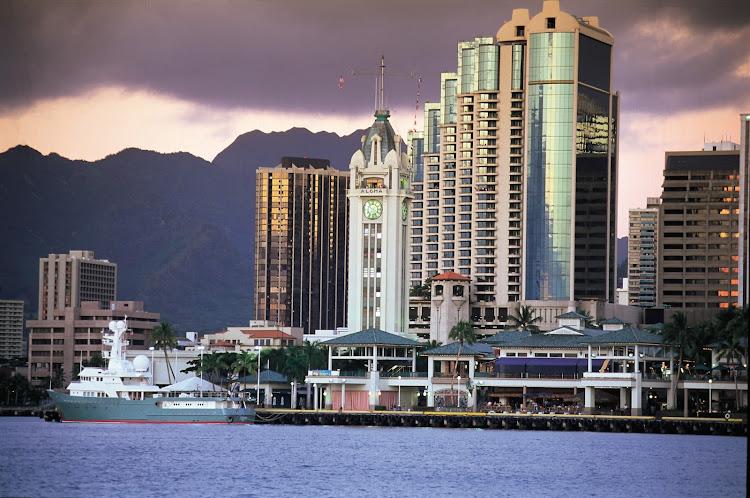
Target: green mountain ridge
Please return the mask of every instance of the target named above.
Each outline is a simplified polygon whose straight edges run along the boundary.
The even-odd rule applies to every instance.
[[[276,167],[282,156],[325,157],[342,170],[348,167],[349,159],[359,145],[362,131],[343,137],[328,133],[313,133],[301,128],[278,133],[250,132],[239,137],[210,163],[187,153],[166,154],[129,148],[94,162],[70,160],[54,153],[45,156],[30,147],[18,146],[0,154],[0,211],[7,214],[0,228],[3,246],[0,262],[0,298],[25,300],[27,318],[36,316],[38,295],[38,259],[52,253],[65,253],[75,249],[93,250],[96,257],[118,263],[118,299],[144,301],[145,309],[159,313],[180,331],[211,332],[246,323],[252,318],[255,170],[260,166]]]

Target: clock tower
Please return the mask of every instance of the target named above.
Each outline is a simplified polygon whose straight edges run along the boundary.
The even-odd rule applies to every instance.
[[[401,140],[388,121],[389,110],[377,110],[375,114],[375,122],[363,138],[361,150],[354,153],[350,162],[350,184],[349,193],[350,225],[349,236],[350,260],[349,264],[348,329],[352,333],[374,327],[392,333],[405,334],[408,328],[408,291],[409,217],[413,195],[411,187],[411,167],[407,155],[401,151]]]

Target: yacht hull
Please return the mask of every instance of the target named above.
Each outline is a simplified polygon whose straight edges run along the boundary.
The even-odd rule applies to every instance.
[[[188,397],[164,397],[135,400],[116,398],[72,396],[48,390],[49,395],[59,410],[62,422],[140,423],[238,423],[245,424],[254,422],[255,413],[252,408],[244,407],[238,402],[227,399]]]

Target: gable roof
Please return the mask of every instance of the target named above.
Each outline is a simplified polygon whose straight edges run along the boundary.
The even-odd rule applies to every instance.
[[[575,312],[570,311],[560,315],[558,315],[554,318],[560,319],[561,318],[571,318],[582,319],[587,320],[591,318],[591,317]]]
[[[617,317],[613,317],[605,320],[600,323],[603,324],[617,324],[630,325],[630,322],[628,322]]]
[[[520,337],[525,337],[531,335],[531,332],[527,331],[500,331],[493,335],[480,340],[477,342],[493,345],[502,345],[510,341],[516,340]]]
[[[362,331],[344,335],[320,342],[321,345],[326,345],[330,346],[337,345],[356,345],[360,346],[371,345],[406,346],[411,346],[415,347],[421,345],[421,343],[396,334],[389,333],[376,328],[371,328]]]
[[[253,329],[251,330],[241,330],[242,333],[252,337],[263,338],[282,338],[286,339],[295,337],[280,330],[268,329]]]

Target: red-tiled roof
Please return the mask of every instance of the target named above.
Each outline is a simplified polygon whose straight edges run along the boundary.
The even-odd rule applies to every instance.
[[[432,277],[431,281],[470,281],[470,278],[456,273],[449,270],[448,272]]]
[[[258,330],[255,329],[251,330],[242,330],[243,333],[249,336],[256,338],[273,338],[290,339],[294,339],[294,336],[291,335],[278,330]]]
[[[217,342],[209,345],[209,347],[215,347],[217,346],[222,347],[226,347],[226,346],[230,347],[234,347],[236,345],[228,341],[220,341],[222,342]]]

